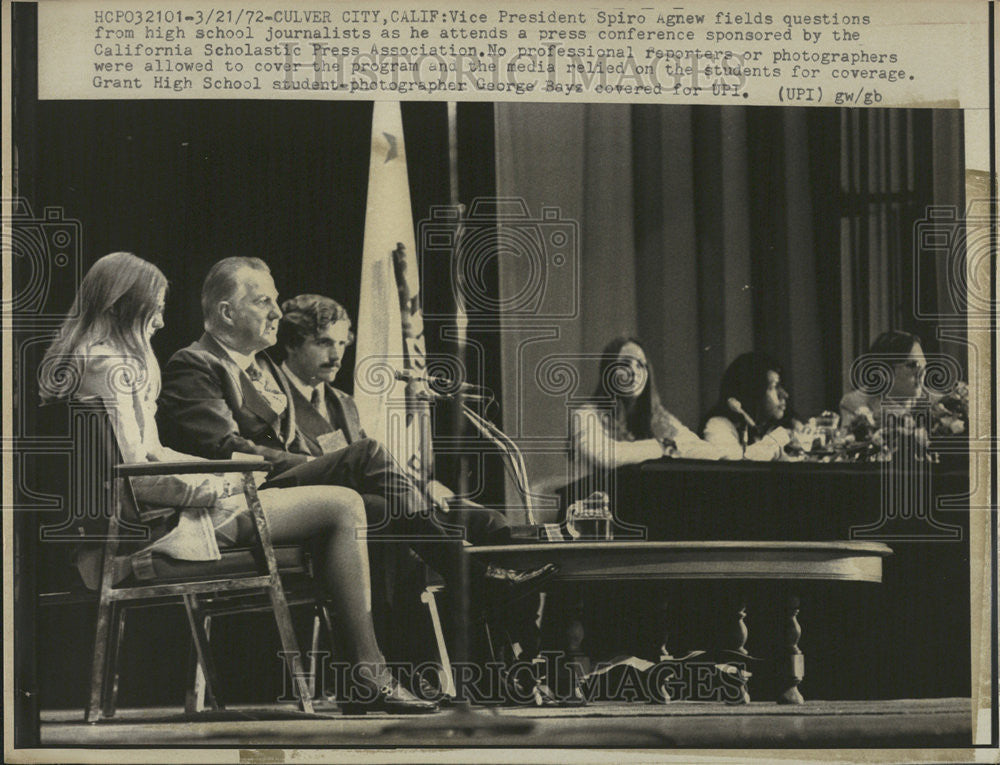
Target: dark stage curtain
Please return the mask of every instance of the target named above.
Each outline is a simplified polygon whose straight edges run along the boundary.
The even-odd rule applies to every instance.
[[[270,264],[280,293],[284,298],[308,291],[325,293],[340,301],[357,317],[371,105],[363,103],[141,101],[137,102],[39,102],[36,140],[38,151],[33,207],[57,205],[81,223],[84,270],[101,255],[117,250],[129,250],[157,263],[171,280],[164,329],[153,342],[161,361],[201,334],[200,284],[211,263],[229,255],[254,255]]]
[[[63,216],[80,222],[81,273],[106,252],[132,251],[158,264],[170,281],[164,328],[153,341],[161,362],[200,335],[202,326],[199,298],[202,279],[213,262],[228,255],[258,255],[270,265],[282,299],[307,291],[336,298],[357,319],[367,189],[371,102],[135,101],[131,102],[40,102],[23,126],[20,192],[37,216],[47,207],[59,208]],[[448,123],[445,103],[402,104],[414,227],[429,217],[432,207],[450,204]],[[458,112],[461,199],[493,194],[492,106],[463,103]],[[425,310],[439,318],[453,311],[449,263],[444,258],[425,258],[418,244]],[[69,309],[76,283],[52,281],[47,301],[54,311]],[[430,320],[427,335],[429,352],[448,351],[447,319]],[[352,387],[353,353],[349,351],[338,383],[349,391]],[[494,266],[490,291],[496,291]]]
[[[499,194],[522,198],[534,215],[548,205],[579,224],[579,245],[574,262],[579,310],[559,320],[540,317],[529,326],[508,319],[503,348],[505,426],[526,440],[566,432],[566,409],[574,396],[591,390],[596,382],[595,354],[616,334],[636,334],[644,340],[665,405],[693,428],[715,399],[723,370],[740,352],[766,350],[784,364],[795,408],[805,415],[835,408],[848,383],[850,363],[879,332],[895,327],[922,333],[929,351],[939,350],[934,329],[916,321],[913,268],[921,268],[922,299],[937,308],[947,296],[945,256],[914,261],[912,232],[929,205],[963,205],[962,113],[927,110],[856,110],[705,106],[500,104],[497,108]],[[575,354],[576,388],[541,389],[533,380],[554,354]],[[552,446],[531,459],[535,481],[544,488],[565,476],[565,461]],[[511,258],[500,261],[502,297],[523,289],[523,268]],[[548,290],[573,289],[551,269]],[[954,343],[947,350],[963,360],[963,350]]]
[[[927,223],[930,208],[950,209],[954,220],[962,219],[965,207],[963,122],[960,110],[843,110],[838,113],[840,157],[838,194],[839,232],[839,282],[841,367],[845,380],[852,361],[886,328],[899,328],[919,334],[928,350],[951,354],[965,370],[967,350],[962,340],[938,339],[938,326],[926,315],[960,316],[961,308],[953,298],[954,274],[965,270],[964,248],[949,251],[946,257],[940,250],[929,251],[921,242],[918,227]]]

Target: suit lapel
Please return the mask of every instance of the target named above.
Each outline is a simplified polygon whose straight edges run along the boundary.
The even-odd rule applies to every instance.
[[[235,383],[235,388],[241,392],[242,396],[241,408],[248,410],[270,425],[277,437],[287,442],[291,440],[282,438],[283,429],[281,418],[269,405],[257,390],[247,375],[243,372],[225,349],[210,334],[205,333],[199,341],[204,349],[214,354],[220,361]],[[266,355],[262,353],[257,355],[257,364],[262,367],[267,366],[284,391],[287,384]],[[292,411],[290,402],[285,413]]]
[[[344,424],[345,436],[350,444],[362,438],[362,433],[356,407],[348,394],[344,393],[331,385],[327,384],[326,389],[326,400],[330,408],[336,412],[337,419]]]
[[[209,334],[205,332],[198,342],[202,349],[208,351],[218,358],[232,379],[234,384],[234,389],[245,391],[243,381],[249,382],[236,363],[220,344]]]
[[[323,451],[317,440],[319,436],[332,430],[329,424],[315,409],[310,402],[305,399],[297,388],[291,385],[291,394],[295,402],[295,410],[299,436],[308,445],[309,451],[315,455],[321,455]]]
[[[269,370],[272,376],[284,393],[287,403],[286,409],[280,418],[283,424],[284,440],[285,447],[288,448],[294,440],[296,435],[296,415],[292,392],[292,387],[279,368],[270,358],[264,350],[256,355],[258,365]],[[272,416],[277,417],[277,415],[265,402],[265,406],[272,412]]]

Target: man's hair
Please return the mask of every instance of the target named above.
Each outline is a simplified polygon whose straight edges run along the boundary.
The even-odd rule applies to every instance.
[[[206,276],[202,288],[201,301],[203,320],[207,323],[212,315],[214,307],[220,303],[231,298],[235,293],[238,285],[236,275],[243,267],[270,273],[270,269],[264,261],[256,257],[245,257],[235,256],[222,259],[213,265]]]
[[[901,356],[908,356],[915,344],[920,345],[921,341],[920,337],[908,332],[896,330],[890,330],[879,335],[870,345],[868,353],[873,354]]]
[[[277,338],[277,345],[284,350],[297,348],[305,341],[315,336],[327,326],[343,321],[351,323],[351,319],[346,309],[333,299],[315,294],[303,294],[285,301],[281,305],[283,315],[279,323]],[[354,332],[349,332],[348,342],[354,342]]]

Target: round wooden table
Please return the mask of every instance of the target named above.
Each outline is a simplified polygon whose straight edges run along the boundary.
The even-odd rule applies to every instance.
[[[561,568],[552,581],[602,581],[700,579],[746,580],[836,580],[880,583],[882,579],[882,560],[893,553],[887,545],[875,542],[684,541],[680,542],[602,541],[598,542],[553,542],[465,548],[465,554],[503,567],[526,569],[553,562]],[[783,688],[776,699],[780,703],[803,703],[798,687],[804,675],[804,657],[798,646],[801,630],[797,620],[798,598],[790,598],[786,605],[785,652],[782,663]],[[745,647],[747,635],[745,605],[737,610],[734,644],[729,652],[737,661],[741,658],[750,659]],[[450,680],[450,665],[432,593],[428,592],[424,598],[431,610],[443,666]],[[742,701],[750,701],[744,685]]]

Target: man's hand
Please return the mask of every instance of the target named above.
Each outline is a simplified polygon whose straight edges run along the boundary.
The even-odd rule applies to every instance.
[[[435,480],[431,480],[426,484],[425,491],[427,495],[439,511],[444,512],[449,512],[448,501],[455,496],[454,492],[443,484]]]

